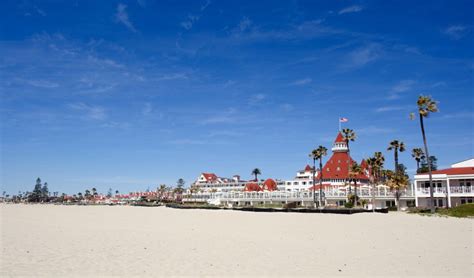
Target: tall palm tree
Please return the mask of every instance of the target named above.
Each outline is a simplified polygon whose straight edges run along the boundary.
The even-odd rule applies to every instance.
[[[96,188],[92,188],[92,195],[95,196],[97,195],[97,192]]]
[[[354,206],[357,206],[357,180],[358,176],[362,174],[363,172],[363,171],[360,165],[355,162],[354,161],[349,170],[349,177],[351,177],[353,182],[354,182]]]
[[[251,174],[255,176],[255,181],[258,182],[258,175],[261,175],[261,170],[258,168],[254,168],[256,169],[253,169]]]
[[[377,186],[380,180],[381,175],[381,171],[382,172],[385,159],[382,153],[380,152],[375,152],[373,157],[372,157],[367,160],[370,170],[369,174],[371,179],[372,185],[372,209],[374,213],[375,211],[375,198],[376,184]]]
[[[431,114],[429,113],[434,113],[438,112],[437,102],[430,97],[431,96],[426,96],[420,95],[417,101],[418,111],[421,131],[423,139],[424,147],[424,152],[426,157],[428,168],[429,179],[430,193],[430,209],[431,213],[435,213],[434,200],[434,187],[432,181],[432,177],[431,160],[429,155],[427,142],[424,125],[424,118],[426,118]]]
[[[402,173],[398,172],[387,171],[387,175],[388,179],[387,180],[387,184],[388,186],[392,191],[395,190],[395,197],[397,201],[397,209],[399,212],[400,208],[400,201],[401,193],[400,191],[404,189],[408,186],[409,181],[408,176]]]
[[[313,176],[313,201],[314,205],[316,204],[315,193],[315,186],[316,188],[315,181],[315,176],[316,170],[315,166],[316,160],[319,160],[319,180],[320,184],[319,193],[319,205],[322,206],[322,185],[323,177],[322,162],[322,158],[327,155],[327,148],[323,146],[320,145],[317,149],[315,149],[311,152],[310,156],[313,160],[313,170],[312,168]]]
[[[420,148],[415,148],[413,149],[412,150],[412,157],[416,160],[417,164],[417,173],[418,173],[420,168],[420,164],[421,160],[425,158],[423,150]]]
[[[405,150],[405,146],[403,142],[398,140],[394,140],[392,141],[391,141],[387,150],[393,150],[394,152],[394,156],[395,168],[394,172],[397,173],[398,173],[400,169],[399,170],[398,156],[399,152],[404,152]]]
[[[348,162],[348,173],[347,173],[349,176],[350,166],[350,162],[351,164],[350,157],[350,149],[349,142],[351,141],[355,141],[356,137],[356,133],[351,129],[347,128],[343,128],[345,129],[342,129],[342,135],[345,142],[347,146],[349,159],[348,158],[347,164]],[[347,181],[349,184],[349,192],[351,192],[350,183],[350,181],[348,177]]]

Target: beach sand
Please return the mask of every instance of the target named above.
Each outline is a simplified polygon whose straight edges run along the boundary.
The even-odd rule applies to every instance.
[[[182,210],[160,207],[156,208],[116,206],[4,205],[0,206],[1,226],[1,245],[0,276],[132,276],[312,276],[420,276],[473,277],[473,228],[474,220],[410,215],[403,213],[342,215],[282,213],[261,213],[217,210]]]

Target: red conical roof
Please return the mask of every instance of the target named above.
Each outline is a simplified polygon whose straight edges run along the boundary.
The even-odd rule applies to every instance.
[[[335,143],[344,143],[345,141],[343,136],[341,132],[338,132],[338,134],[334,142]]]
[[[263,184],[263,190],[273,191],[277,190],[277,183],[272,179],[267,179]]]

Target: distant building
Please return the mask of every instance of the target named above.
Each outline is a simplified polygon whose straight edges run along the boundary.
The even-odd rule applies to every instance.
[[[453,164],[450,168],[438,170],[432,172],[432,179],[434,187],[434,205],[437,207],[454,207],[461,204],[468,203],[472,203],[474,200],[474,158],[470,159]],[[429,177],[428,173],[415,174],[415,190],[416,206],[423,207],[428,207],[430,194]]]

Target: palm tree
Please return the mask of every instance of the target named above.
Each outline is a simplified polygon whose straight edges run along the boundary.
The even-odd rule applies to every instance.
[[[92,188],[92,195],[95,196],[97,195],[97,192],[96,188]]]
[[[371,157],[367,159],[367,163],[369,167],[370,182],[372,182],[372,209],[374,213],[375,211],[375,196],[376,186],[379,182],[385,159],[382,153],[380,152],[375,152],[373,157]]]
[[[350,149],[349,142],[351,141],[355,141],[356,137],[356,135],[354,131],[352,129],[344,128],[342,131],[343,139],[344,139],[347,146],[348,152],[348,156],[349,158],[347,162],[348,162],[348,175],[349,175],[350,168],[350,164],[349,163],[351,163],[350,158]],[[349,192],[351,192],[350,182],[349,177],[347,180],[349,184]]]
[[[354,182],[354,206],[357,206],[357,188],[356,190],[357,180],[358,176],[362,174],[363,172],[363,171],[360,165],[355,162],[354,161],[349,170],[349,177],[351,177],[353,182]]]
[[[395,190],[395,195],[397,202],[397,209],[399,212],[400,208],[400,202],[401,190],[406,188],[408,186],[409,180],[407,175],[403,174],[404,173],[388,171],[387,174],[388,178],[387,183],[388,186],[392,191]]]
[[[254,168],[256,169],[253,169],[251,174],[255,176],[255,181],[258,182],[258,175],[261,175],[261,170],[258,168]]]
[[[421,160],[425,158],[423,150],[420,148],[415,148],[413,149],[412,150],[412,157],[416,160],[417,164],[417,173],[418,173],[420,168],[420,164]]]
[[[327,148],[323,146],[320,145],[318,148],[313,150],[309,156],[313,159],[313,166],[312,170],[313,176],[313,204],[316,205],[315,186],[316,188],[315,182],[315,178],[316,170],[315,166],[316,160],[319,160],[319,173],[320,171],[319,178],[320,183],[319,194],[319,204],[321,207],[322,203],[322,183],[323,177],[322,162],[322,158],[327,155]]]
[[[119,194],[119,190],[116,190],[115,193],[117,196]]]
[[[167,187],[165,184],[161,184],[158,189],[159,195],[161,200],[163,198],[165,191],[166,193]]]
[[[397,173],[399,172],[398,153],[400,152],[404,152],[405,150],[405,146],[403,142],[398,140],[392,140],[394,141],[390,142],[389,147],[388,146],[387,150],[393,150],[394,152],[395,169],[394,172]]]
[[[417,101],[418,111],[421,131],[423,139],[424,147],[424,153],[426,157],[428,168],[429,177],[430,195],[430,209],[431,213],[435,213],[434,200],[434,189],[432,181],[432,177],[431,160],[429,155],[423,119],[428,117],[430,113],[434,113],[438,112],[437,102],[430,97],[431,96],[426,96],[420,95]],[[411,116],[413,117],[413,113]]]

